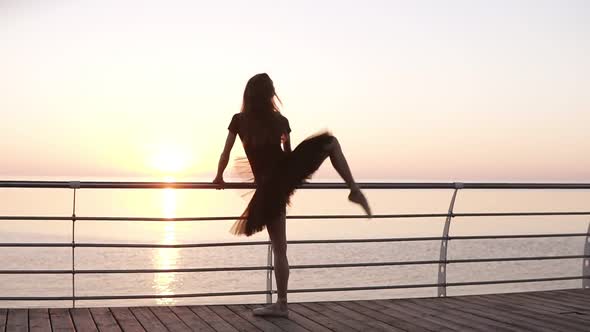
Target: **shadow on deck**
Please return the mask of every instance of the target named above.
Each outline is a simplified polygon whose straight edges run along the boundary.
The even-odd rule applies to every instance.
[[[575,289],[537,292],[479,295],[437,298],[302,303],[290,304],[290,318],[260,318],[252,316],[251,309],[260,305],[233,305],[90,308],[62,309],[0,309],[0,331],[191,331],[462,331],[469,330],[492,331],[590,331],[590,289]]]

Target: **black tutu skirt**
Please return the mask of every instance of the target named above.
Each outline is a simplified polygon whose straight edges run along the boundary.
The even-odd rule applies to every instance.
[[[330,133],[324,132],[306,139],[302,142],[290,153],[285,155],[267,175],[257,180],[257,187],[247,207],[241,216],[234,224],[231,229],[231,233],[238,235],[244,235],[249,236],[262,230],[270,223],[277,222],[285,212],[291,196],[297,187],[313,175],[329,155],[329,145],[333,142],[334,138]]]

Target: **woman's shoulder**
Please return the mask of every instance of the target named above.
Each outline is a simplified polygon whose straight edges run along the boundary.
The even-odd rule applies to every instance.
[[[287,122],[288,124],[288,119],[282,114],[279,112],[275,112],[275,115],[278,120],[282,122]]]
[[[244,114],[241,112],[237,112],[239,113],[235,113],[232,117],[231,122],[236,124],[243,122]]]
[[[232,133],[237,134],[239,133],[241,125],[240,126],[241,120],[241,113],[237,113],[233,115],[229,125],[228,128]]]
[[[288,119],[283,115],[281,113],[277,112],[277,114],[279,121],[281,124],[283,128],[282,128],[285,132],[289,133],[291,131]]]

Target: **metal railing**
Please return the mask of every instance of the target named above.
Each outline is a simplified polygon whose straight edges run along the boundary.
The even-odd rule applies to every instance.
[[[34,270],[30,269],[1,269],[0,274],[71,274],[71,296],[0,296],[0,301],[72,301],[72,307],[76,307],[76,301],[93,300],[152,299],[252,295],[266,295],[267,302],[271,302],[275,292],[272,282],[273,262],[270,241],[176,244],[129,243],[76,243],[75,222],[92,221],[191,221],[236,220],[237,216],[170,218],[138,217],[113,217],[77,216],[76,211],[76,193],[80,189],[220,189],[218,185],[201,182],[101,182],[59,181],[0,181],[0,188],[60,188],[72,190],[72,216],[0,216],[0,220],[53,220],[72,221],[71,243],[0,243],[0,247],[56,247],[71,248],[71,269]],[[451,189],[452,193],[448,211],[444,213],[388,214],[373,215],[377,219],[422,218],[435,217],[446,218],[441,237],[378,238],[374,239],[300,240],[287,242],[292,245],[317,244],[376,243],[422,241],[440,241],[439,260],[431,260],[292,265],[290,269],[324,269],[416,265],[438,265],[438,283],[345,287],[291,289],[289,293],[329,292],[421,288],[437,287],[439,296],[446,296],[446,287],[573,280],[583,280],[583,288],[590,288],[590,225],[586,233],[451,236],[449,232],[452,220],[457,217],[556,216],[590,215],[590,211],[572,211],[554,212],[550,211],[518,212],[487,212],[455,213],[453,209],[459,191],[467,189],[519,189],[530,190],[557,189],[590,189],[590,184],[576,183],[360,183],[362,189]],[[225,247],[230,246],[267,246],[267,264],[263,266],[246,266],[156,269],[76,269],[75,249],[79,247],[88,248],[182,248]],[[76,274],[95,274],[176,273],[223,272],[221,271],[266,271],[266,290],[197,293],[167,294],[101,295],[76,296]],[[556,238],[554,237],[586,237],[583,255],[576,255],[448,259],[448,241],[495,239]],[[450,264],[551,260],[582,259],[582,275],[539,278],[447,282],[447,268]],[[365,215],[289,215],[286,219],[365,219]],[[337,183],[306,183],[300,189],[345,189],[346,185]],[[223,189],[251,189],[256,187],[251,183],[225,183]]]

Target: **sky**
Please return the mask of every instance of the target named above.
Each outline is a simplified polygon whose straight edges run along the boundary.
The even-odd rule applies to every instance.
[[[552,181],[590,182],[590,2],[581,0],[409,1],[219,1],[59,0],[29,1],[5,0],[0,3],[0,179],[90,178],[108,180],[123,178],[198,180],[213,178],[232,114],[239,111],[243,89],[250,76],[265,71],[272,77],[283,104],[282,112],[290,121],[293,146],[319,130],[329,129],[338,137],[357,180],[412,181]],[[326,162],[316,179],[337,179],[337,175]],[[238,141],[231,158],[245,155]],[[225,178],[236,176],[230,164]]]

